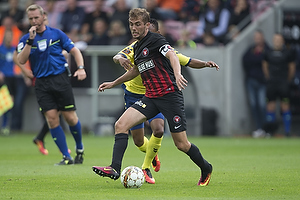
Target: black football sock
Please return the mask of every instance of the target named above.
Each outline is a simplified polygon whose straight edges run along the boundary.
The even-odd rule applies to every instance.
[[[124,133],[120,133],[115,135],[115,141],[113,149],[113,154],[111,166],[113,168],[120,174],[122,161],[123,157],[124,154],[128,144],[128,134]]]
[[[208,162],[203,158],[198,148],[198,147],[191,143],[191,147],[187,153],[186,153],[195,164],[200,167],[202,171],[206,171],[209,170],[209,166],[210,167]]]
[[[39,140],[44,141],[44,139],[46,135],[49,131],[49,128],[47,122],[45,121],[43,126],[36,138]]]

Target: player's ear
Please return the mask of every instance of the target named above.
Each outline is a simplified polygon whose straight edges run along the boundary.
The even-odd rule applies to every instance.
[[[150,27],[150,22],[148,22],[145,24],[148,30]]]

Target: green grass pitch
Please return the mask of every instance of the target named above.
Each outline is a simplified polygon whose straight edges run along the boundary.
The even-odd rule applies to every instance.
[[[300,138],[278,138],[262,139],[240,138],[204,137],[189,137],[190,141],[197,145],[206,159],[211,162],[214,168],[210,184],[206,187],[196,186],[200,176],[200,171],[187,155],[177,150],[171,138],[166,136],[163,140],[159,155],[162,164],[160,172],[151,171],[157,182],[153,185],[145,184],[139,189],[127,189],[122,186],[119,179],[115,181],[108,178],[99,177],[91,169],[93,165],[110,165],[114,137],[97,137],[83,134],[83,139],[85,147],[85,160],[82,165],[62,166],[53,166],[61,160],[61,155],[49,134],[46,139],[46,146],[50,154],[46,156],[39,153],[37,148],[32,142],[34,134],[14,134],[7,137],[0,136],[0,199],[31,199],[86,199],[90,200],[97,199],[151,199],[155,200],[162,199],[189,199],[235,199],[289,199],[300,199]],[[130,165],[141,166],[145,155],[135,147],[130,136],[127,150],[124,157],[122,169]],[[74,148],[75,144],[71,135],[67,132],[67,140],[73,156],[75,152]]]

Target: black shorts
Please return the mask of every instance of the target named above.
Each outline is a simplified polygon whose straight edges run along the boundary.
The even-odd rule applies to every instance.
[[[277,101],[275,100],[280,99],[282,101],[288,101],[289,99],[289,84],[285,82],[283,83],[276,83],[278,84],[271,83],[267,83],[266,92],[267,101],[269,102],[272,101]]]
[[[178,91],[179,92],[175,92],[167,94],[161,97],[153,98],[149,98],[145,96],[140,100],[136,102],[131,106],[143,114],[149,119],[153,118],[155,116],[160,112],[164,115],[168,122],[169,126],[171,132],[178,132],[185,131],[186,129],[186,117],[184,109],[184,103],[183,96],[182,92]]]
[[[45,112],[52,109],[56,109],[61,111],[65,111],[76,110],[75,102],[71,84],[68,76],[67,73],[63,73],[58,75],[53,75],[46,77],[41,78],[37,78],[35,84],[35,90],[38,103],[42,112]]]

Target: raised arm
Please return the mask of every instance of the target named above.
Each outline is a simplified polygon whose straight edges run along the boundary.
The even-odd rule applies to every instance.
[[[24,47],[20,53],[18,54],[17,58],[20,64],[25,64],[29,58],[30,52],[31,52],[31,48],[33,43],[33,41],[36,35],[36,26],[32,26],[29,30],[29,38],[28,38]]]
[[[219,67],[215,62],[211,61],[204,61],[197,59],[192,58],[188,66],[192,68],[199,69],[207,67],[212,68],[216,68],[216,70],[219,70]]]

